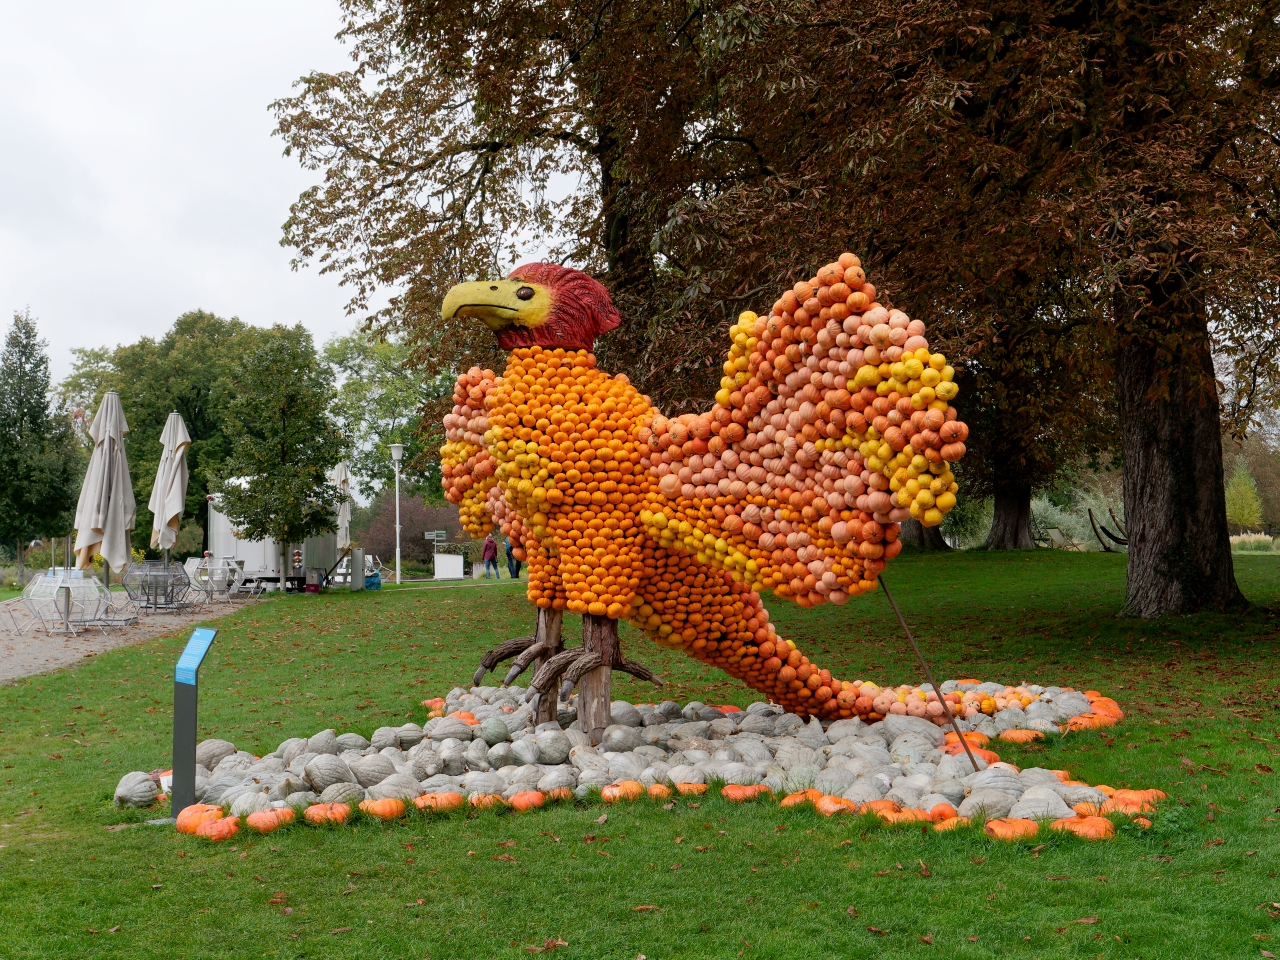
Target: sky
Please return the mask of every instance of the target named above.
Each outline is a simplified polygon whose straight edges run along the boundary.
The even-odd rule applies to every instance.
[[[278,245],[291,202],[319,177],[284,155],[267,107],[272,100],[289,95],[294,81],[311,70],[331,72],[347,66],[347,49],[334,38],[340,26],[336,0],[208,0],[32,3],[27,0],[0,0],[0,309],[5,329],[14,310],[29,308],[47,342],[55,381],[70,373],[73,347],[112,346],[162,334],[181,313],[199,308],[259,325],[304,323],[320,342],[354,327],[358,318],[345,315],[346,293],[332,276],[320,276],[317,268],[291,269],[291,250]]]

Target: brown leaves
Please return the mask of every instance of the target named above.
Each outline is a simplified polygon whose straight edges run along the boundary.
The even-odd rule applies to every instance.
[[[558,937],[554,938],[547,938],[542,946],[530,945],[524,947],[525,951],[536,954],[553,952],[560,947],[569,946],[568,942]]]
[[[889,935],[890,931],[888,930],[883,930],[874,926],[867,926],[867,931],[875,935],[883,937]]]
[[[1207,842],[1202,845],[1205,848],[1217,846],[1221,845],[1225,843],[1225,838],[1217,838]]]
[[[1255,771],[1264,774],[1270,774],[1274,773],[1273,768],[1265,764],[1259,763],[1254,766]]]
[[[1096,916],[1080,918],[1074,921],[1076,923],[1086,925],[1090,925],[1098,923],[1100,918]]]
[[[658,910],[661,908],[655,905],[643,904],[632,907],[632,912],[649,912]]]
[[[509,853],[504,853],[495,856],[491,859],[498,861],[512,863],[518,863],[517,859]]]

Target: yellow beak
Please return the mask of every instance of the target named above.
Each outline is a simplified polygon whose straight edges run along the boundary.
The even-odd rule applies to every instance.
[[[442,318],[447,320],[457,317],[473,317],[481,320],[494,332],[514,326],[535,327],[546,321],[551,309],[550,291],[540,285],[518,280],[499,280],[461,283],[450,289],[442,304]]]

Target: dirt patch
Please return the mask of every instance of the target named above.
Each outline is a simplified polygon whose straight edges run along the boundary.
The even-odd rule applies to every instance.
[[[144,616],[133,626],[108,628],[105,634],[97,628],[83,630],[76,636],[48,635],[21,609],[14,610],[15,624],[7,610],[0,612],[0,685],[23,677],[55,670],[107,651],[153,638],[178,633],[196,624],[221,617],[241,608],[243,604],[233,606],[223,603],[182,614],[155,614]],[[20,632],[20,627],[26,627],[25,633]]]

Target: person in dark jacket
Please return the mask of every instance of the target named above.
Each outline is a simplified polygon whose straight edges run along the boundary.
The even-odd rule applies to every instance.
[[[521,561],[516,558],[514,554],[515,546],[509,537],[506,543],[506,557],[508,569],[511,579],[518,579],[520,575],[521,565]]]
[[[497,564],[498,550],[495,538],[491,532],[483,542],[482,558],[484,563],[485,575],[485,579],[489,579],[490,568],[492,570],[495,579],[500,579],[499,569]]]

